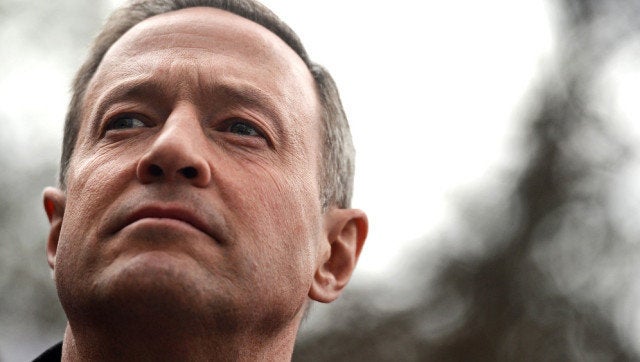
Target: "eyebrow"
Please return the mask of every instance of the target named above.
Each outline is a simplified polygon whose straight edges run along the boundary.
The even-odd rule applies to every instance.
[[[107,110],[109,106],[118,101],[128,99],[138,99],[151,96],[163,96],[155,82],[151,82],[145,77],[133,77],[135,78],[125,80],[110,87],[99,96],[96,99],[93,105],[96,111],[95,113],[90,113],[91,121],[99,124]]]
[[[233,101],[233,104],[242,104],[259,110],[276,123],[279,129],[282,115],[275,109],[276,101],[270,94],[259,88],[248,84],[236,84],[220,83],[215,85],[206,91],[206,95],[212,99],[227,99]]]

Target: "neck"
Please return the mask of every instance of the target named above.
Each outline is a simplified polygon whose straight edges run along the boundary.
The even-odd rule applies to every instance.
[[[113,324],[104,329],[86,328],[81,325],[75,326],[71,323],[67,325],[64,337],[62,356],[63,361],[151,360],[181,360],[198,361],[221,360],[248,361],[286,361],[291,359],[298,323],[291,328],[285,328],[279,332],[266,335],[259,335],[250,331],[237,329],[230,333],[226,330],[219,334],[212,329],[203,329],[201,324],[187,331],[182,328],[151,328],[147,325],[139,327],[128,325],[115,328]]]

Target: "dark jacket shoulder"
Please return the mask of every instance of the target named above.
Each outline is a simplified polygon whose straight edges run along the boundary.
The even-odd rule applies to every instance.
[[[62,342],[59,342],[59,343],[51,347],[44,352],[33,360],[33,362],[42,362],[57,361],[61,361],[62,346]]]

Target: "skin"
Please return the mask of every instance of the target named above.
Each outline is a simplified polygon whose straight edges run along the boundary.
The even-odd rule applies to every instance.
[[[63,360],[161,359],[204,360],[285,360],[291,356],[295,336],[308,299],[329,302],[337,298],[352,273],[367,233],[367,218],[361,210],[331,208],[323,213],[319,200],[320,110],[312,76],[300,58],[280,39],[258,24],[224,11],[207,8],[190,8],[153,17],[135,26],[113,45],[103,60],[86,93],[81,128],[69,169],[66,190],[46,188],[43,199],[51,227],[46,249],[61,303],[69,320],[64,340]]]

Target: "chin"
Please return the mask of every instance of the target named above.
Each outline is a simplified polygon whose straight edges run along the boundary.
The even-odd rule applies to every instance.
[[[127,296],[126,299],[148,299],[149,303],[158,302],[169,299],[191,299],[201,292],[197,286],[203,283],[204,274],[197,263],[183,254],[163,251],[145,251],[129,257],[123,257],[117,260],[104,271],[100,282],[106,291],[117,296]]]
[[[157,251],[147,251],[128,257],[120,257],[105,269],[97,272],[94,279],[84,275],[75,279],[76,284],[59,290],[61,302],[66,312],[77,316],[92,323],[115,323],[119,321],[127,323],[143,322],[154,328],[167,327],[175,327],[194,318],[202,318],[202,309],[208,306],[206,295],[201,288],[203,272],[199,270],[196,262],[187,258],[183,255]]]

